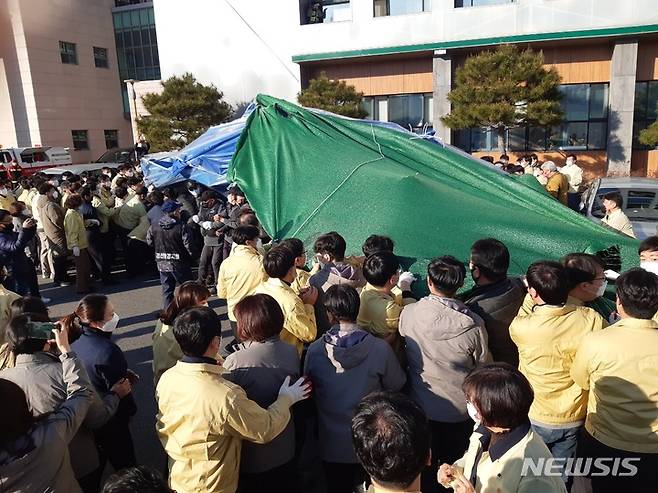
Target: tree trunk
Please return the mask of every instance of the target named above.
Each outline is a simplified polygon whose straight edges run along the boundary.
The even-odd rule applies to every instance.
[[[504,127],[500,127],[496,129],[497,135],[498,149],[499,149],[501,153],[505,154],[507,150],[506,133],[507,135],[506,128]]]

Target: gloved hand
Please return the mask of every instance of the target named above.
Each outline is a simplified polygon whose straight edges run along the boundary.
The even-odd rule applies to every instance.
[[[293,404],[309,397],[311,390],[311,383],[306,381],[304,377],[299,378],[294,384],[290,385],[290,377],[287,375],[279,391],[279,396],[285,395],[291,398]]]
[[[605,274],[606,279],[612,280],[614,281],[621,275],[617,272],[609,269],[604,271],[604,276]]]
[[[80,255],[80,248],[76,246],[72,248],[72,250],[74,257],[79,257]]]
[[[193,214],[192,219],[193,222],[198,224],[199,222],[199,217],[198,215],[194,215]]]
[[[412,283],[418,279],[410,272],[406,271],[400,274],[398,282],[398,287],[403,291],[409,291]]]
[[[85,226],[87,227],[100,226],[100,221],[99,221],[95,219],[89,219],[85,221]]]
[[[200,223],[200,226],[204,229],[208,230],[212,228],[213,223],[210,221],[204,221]]]

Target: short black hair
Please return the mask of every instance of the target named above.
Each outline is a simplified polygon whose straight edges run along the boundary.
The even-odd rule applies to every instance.
[[[167,485],[167,483],[159,473],[152,469],[145,466],[137,466],[120,470],[109,477],[105,483],[101,493],[171,493],[172,491]]]
[[[494,157],[490,155],[484,155],[486,156],[482,156],[480,159],[485,161],[486,162],[490,162],[488,163],[494,164]]]
[[[392,252],[380,251],[371,255],[364,261],[363,272],[365,278],[372,286],[381,287],[385,285],[396,273],[400,267],[399,260]]]
[[[565,159],[572,158],[576,161],[577,160],[577,156],[574,154],[569,154],[565,157],[567,158]]]
[[[23,313],[10,319],[6,327],[6,336],[9,348],[15,355],[22,354],[32,354],[43,350],[45,341],[41,339],[29,338],[30,322],[50,322],[49,316],[38,313]]]
[[[620,303],[626,313],[633,318],[644,319],[652,319],[658,311],[658,276],[641,268],[633,268],[623,273],[616,281],[616,293]]]
[[[138,177],[132,176],[134,177],[129,177],[127,181],[128,186],[132,187],[133,186],[137,185],[142,184],[142,179]]]
[[[296,258],[305,255],[305,250],[303,242],[297,238],[289,238],[282,241],[279,245],[283,247],[288,248],[292,251]]]
[[[501,160],[505,159],[509,160],[509,156],[506,154],[501,154],[500,158],[498,159]]]
[[[470,259],[473,265],[479,269],[481,273],[489,280],[494,281],[499,281],[506,278],[510,263],[510,254],[508,249],[504,243],[494,238],[484,238],[476,241],[471,248]]]
[[[174,336],[182,351],[186,355],[199,357],[203,355],[207,350],[214,337],[221,336],[221,321],[218,315],[211,309],[207,307],[195,307],[187,310],[180,314],[174,322],[173,331]]]
[[[464,264],[452,256],[442,256],[432,260],[428,266],[428,278],[433,286],[442,293],[453,294],[463,285],[465,277],[466,271]]]
[[[41,195],[46,195],[52,190],[56,188],[51,184],[47,182],[45,182],[38,186],[38,193]]]
[[[569,289],[571,290],[579,284],[585,282],[592,282],[596,277],[598,269],[605,270],[605,266],[602,260],[598,257],[594,255],[582,253],[573,253],[567,255],[561,260],[566,270],[569,281]]]
[[[390,252],[394,252],[394,241],[389,237],[381,235],[370,235],[365,241],[362,247],[363,254],[367,257],[377,252],[384,251]]]
[[[422,472],[430,456],[431,434],[427,417],[417,403],[403,394],[390,392],[375,392],[364,398],[357,407],[355,416],[352,420],[352,435],[355,452],[360,463],[374,482],[386,488],[395,489],[404,489],[409,487]]]
[[[286,276],[286,275],[295,264],[296,255],[288,248],[279,246],[276,246],[267,252],[263,260],[263,266],[265,271],[269,277],[281,279]]]
[[[638,248],[638,255],[646,251],[658,251],[658,236],[650,236],[641,242]]]
[[[615,202],[616,206],[621,209],[623,206],[623,198],[620,192],[618,191],[612,191],[606,193],[602,196],[601,200],[609,200]]]
[[[333,231],[322,235],[317,238],[314,244],[314,249],[315,253],[326,254],[328,255],[337,261],[341,261],[345,258],[346,245],[346,241],[338,232]]]
[[[349,322],[356,322],[360,307],[360,298],[358,293],[355,288],[345,284],[337,284],[329,287],[324,295],[324,306],[328,313],[332,314],[338,321]]]
[[[482,419],[483,425],[503,428],[514,429],[528,421],[528,414],[534,398],[533,390],[527,378],[517,369],[506,363],[493,363],[476,368],[464,380],[462,387],[468,401],[475,405]]]
[[[562,264],[554,261],[539,261],[530,265],[525,276],[529,287],[535,289],[543,301],[550,305],[560,305],[566,303],[570,289],[569,279],[566,270]]]
[[[534,159],[534,160],[538,160],[538,157],[536,153],[531,153],[530,156],[531,160]]]
[[[233,242],[239,245],[245,245],[247,241],[253,241],[259,238],[260,232],[259,228],[254,226],[248,225],[240,226],[234,229],[231,236]]]

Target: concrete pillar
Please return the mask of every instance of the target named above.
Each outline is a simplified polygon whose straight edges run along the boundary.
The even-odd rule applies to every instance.
[[[637,40],[620,40],[614,44],[611,68],[609,95],[608,140],[608,163],[607,176],[629,176],[631,168],[634,102],[636,77],[638,44]]]
[[[441,117],[450,113],[450,104],[447,98],[447,95],[451,89],[452,79],[452,63],[451,56],[444,50],[435,50],[433,60],[433,124],[437,137],[439,137],[443,143],[451,144],[451,130],[442,123]]]

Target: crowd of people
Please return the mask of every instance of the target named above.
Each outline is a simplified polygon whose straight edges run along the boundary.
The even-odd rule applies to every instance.
[[[582,479],[594,493],[618,491],[655,492],[658,464],[658,236],[645,240],[639,247],[640,266],[616,277],[614,300],[606,298],[606,264],[595,255],[567,251],[561,261],[541,260],[530,265],[524,277],[509,277],[510,251],[494,237],[477,240],[461,261],[447,254],[430,260],[423,281],[404,269],[392,238],[379,235],[367,237],[359,255],[349,256],[346,240],[335,230],[318,236],[310,246],[295,237],[274,243],[266,236],[241,190],[232,186],[226,195],[191,183],[182,189],[147,190],[138,171],[126,165],[114,177],[108,169],[100,177],[67,175],[62,182],[40,175],[22,181],[16,193],[1,189],[0,258],[6,269],[0,294],[0,342],[4,343],[0,366],[0,490],[74,492],[178,491],[239,492],[324,490],[328,493],[435,492],[450,488],[459,493],[566,492]],[[128,277],[158,271],[164,302],[153,335],[153,365],[158,435],[168,459],[158,472],[138,465],[129,424],[137,409],[131,388],[138,378],[111,337],[119,321],[110,297],[91,293],[91,276],[108,285],[117,282],[114,272],[118,252],[123,252]],[[68,260],[72,255],[76,290],[84,296],[73,313],[53,323],[38,289],[37,270],[60,286],[70,284]],[[222,342],[221,318],[207,303],[213,295],[225,300],[233,338]],[[548,185],[558,172],[541,164]],[[115,473],[103,481],[108,464]],[[470,275],[474,288],[463,291]]]

